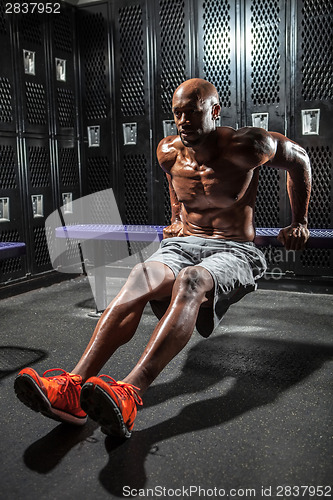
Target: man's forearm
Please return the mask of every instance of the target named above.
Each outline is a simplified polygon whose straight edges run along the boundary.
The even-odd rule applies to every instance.
[[[174,190],[173,185],[172,187],[171,177],[168,173],[167,175],[169,186],[170,201],[171,209],[171,223],[182,221],[181,220],[180,214],[181,210],[181,204],[178,199]]]
[[[311,172],[310,163],[307,157],[301,164],[299,163],[295,167],[288,171],[287,178],[287,188],[291,206],[292,214],[292,225],[300,224],[307,225],[308,221],[308,208],[311,190]]]

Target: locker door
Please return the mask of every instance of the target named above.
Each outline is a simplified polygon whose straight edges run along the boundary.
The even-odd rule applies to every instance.
[[[108,5],[104,2],[96,6],[92,5],[78,10],[78,31],[80,54],[80,77],[82,105],[80,111],[80,117],[82,132],[83,146],[81,150],[82,156],[82,168],[83,194],[89,194],[107,189],[114,186],[114,175],[115,141],[112,123],[113,115],[110,86],[111,70],[111,55],[109,47],[110,42]]]
[[[119,156],[117,163],[117,200],[123,223],[130,224],[146,224],[152,222],[153,207],[152,184],[152,149],[151,104],[151,91],[149,75],[150,64],[147,32],[148,28],[147,9],[145,0],[116,0],[113,6],[114,53],[115,61],[114,87],[116,108],[116,134]]]
[[[52,129],[56,135],[74,135],[76,131],[76,84],[75,80],[76,50],[75,44],[76,40],[74,9],[64,4],[61,9],[60,14],[54,15],[50,19],[50,69],[53,94],[52,98],[53,104],[53,125]]]
[[[49,134],[49,115],[48,111],[49,93],[49,87],[47,83],[47,55],[46,28],[47,24],[44,15],[40,14],[22,14],[18,19],[18,35],[19,41],[17,59],[18,71],[20,86],[19,96],[21,100],[20,105],[20,128],[23,133]]]
[[[1,60],[0,71],[0,132],[10,132],[15,133],[16,129],[16,108],[14,88],[13,57],[11,35],[12,24],[10,21],[10,16],[5,14],[5,7],[4,3],[0,5],[0,35],[1,53],[0,60]]]
[[[236,4],[235,0],[200,0],[197,3],[197,21],[198,55],[197,61],[198,69],[198,76],[207,80],[214,84],[218,91],[220,98],[220,103],[222,108],[221,115],[221,125],[226,126],[230,126],[236,128],[240,122],[240,115],[236,74],[237,70],[236,42],[239,22],[236,11]]]
[[[243,92],[243,125],[259,127],[286,134],[286,97],[287,93],[286,70],[286,8],[284,0],[245,0],[243,13],[244,21],[241,39],[243,44]],[[260,169],[258,191],[255,210],[255,226],[260,227],[284,227],[289,221],[287,211],[286,176],[283,171],[275,170],[262,166]],[[268,269],[272,271],[277,267],[285,272],[287,259],[284,250],[268,247],[263,249],[268,263]]]
[[[177,0],[159,0],[155,4],[155,10],[151,16],[154,20],[156,46],[154,54],[154,73],[156,77],[154,84],[154,125],[153,129],[155,134],[153,144],[153,191],[155,206],[154,223],[165,225],[169,224],[171,215],[168,184],[165,174],[157,163],[156,154],[156,149],[159,142],[164,136],[177,134],[174,126],[172,108],[172,97],[175,90],[181,83],[192,77],[191,63],[192,59],[191,48],[193,37],[191,29],[191,14],[189,1]]]
[[[23,156],[26,167],[27,181],[27,215],[29,223],[29,240],[31,251],[31,270],[32,274],[38,274],[46,271],[52,269],[47,242],[45,219],[54,211],[54,189],[51,171],[51,141],[47,138],[27,138],[23,140]]]
[[[21,195],[21,182],[17,150],[17,141],[15,137],[0,137],[0,241],[19,241],[27,243],[23,217],[24,210]],[[0,262],[0,282],[4,282],[25,276],[27,271],[26,256],[22,257],[12,258]]]
[[[245,125],[250,126],[257,126],[285,134],[286,105],[285,56],[285,2],[281,0],[248,0],[245,5],[245,24],[246,28],[244,33],[245,53]],[[256,207],[256,226],[271,227],[284,226],[286,221],[286,204],[285,173],[261,167],[260,177]]]
[[[319,2],[312,2],[308,0],[302,0],[296,3],[297,34],[296,57],[296,67],[294,88],[296,88],[294,106],[295,140],[307,150],[311,161],[313,178],[312,191],[309,209],[309,226],[313,228],[332,228],[333,220],[332,206],[333,188],[332,178],[333,174],[333,132],[332,128],[333,100],[332,70],[333,64],[333,8],[331,0],[323,0]],[[332,276],[333,268],[333,254],[331,250],[319,249],[310,249],[297,256],[296,273],[310,275],[327,275]]]

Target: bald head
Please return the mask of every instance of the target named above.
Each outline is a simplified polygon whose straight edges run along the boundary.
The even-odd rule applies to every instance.
[[[199,101],[203,102],[207,102],[211,105],[219,103],[219,98],[218,93],[214,85],[207,81],[203,79],[198,78],[194,78],[188,80],[184,82],[176,89],[174,93],[174,97],[184,97],[191,98],[196,97]]]

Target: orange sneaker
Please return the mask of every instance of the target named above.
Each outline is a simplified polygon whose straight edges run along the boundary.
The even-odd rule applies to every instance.
[[[89,378],[82,388],[80,400],[81,406],[93,420],[97,421],[101,425],[101,429],[105,434],[113,436],[130,438],[137,412],[137,405],[142,405],[142,400],[136,391],[137,387],[123,382],[117,382],[108,375],[100,375],[102,376]]]
[[[19,372],[14,383],[14,389],[18,398],[27,406],[33,410],[55,420],[80,425],[86,424],[87,416],[80,406],[80,396],[82,379],[80,375],[71,374],[61,369],[55,369],[47,370],[41,378],[33,368],[25,368]],[[60,371],[60,375],[45,377],[46,373]]]

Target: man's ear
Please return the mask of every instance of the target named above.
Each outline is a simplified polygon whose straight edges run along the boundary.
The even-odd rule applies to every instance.
[[[219,118],[221,110],[221,106],[217,103],[213,105],[212,110],[212,116],[213,120],[217,120]]]

